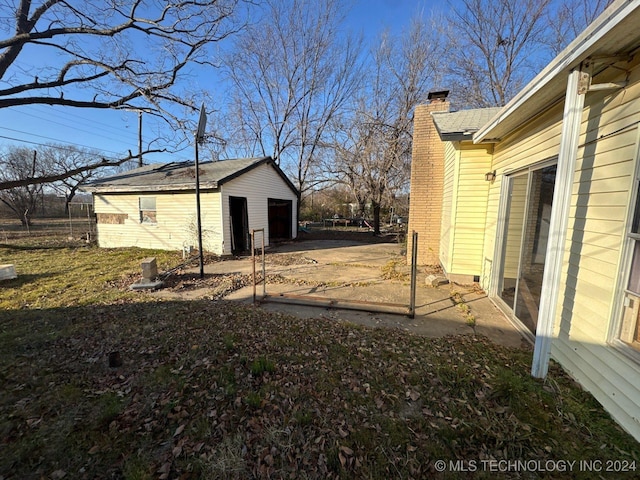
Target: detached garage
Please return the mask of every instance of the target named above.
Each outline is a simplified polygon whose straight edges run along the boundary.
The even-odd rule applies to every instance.
[[[97,220],[98,242],[102,248],[133,247],[180,250],[197,246],[197,229],[195,183],[196,172],[194,162],[175,162],[166,164],[154,164],[87,183],[82,190],[93,193]],[[199,168],[202,234],[204,250],[220,255],[238,254],[250,249],[250,230],[265,229],[265,245],[275,242],[295,238],[297,230],[298,191],[271,157],[201,162]]]

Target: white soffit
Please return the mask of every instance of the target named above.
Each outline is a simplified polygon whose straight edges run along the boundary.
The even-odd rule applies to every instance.
[[[485,125],[473,137],[474,143],[487,142],[498,140],[544,110],[550,105],[564,98],[566,89],[568,73],[588,57],[609,56],[628,53],[638,47],[640,43],[640,0],[618,0],[613,3],[562,52]]]

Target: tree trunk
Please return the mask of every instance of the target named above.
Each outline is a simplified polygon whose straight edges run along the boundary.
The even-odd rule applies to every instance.
[[[72,200],[77,192],[77,186],[76,186],[69,189],[69,193],[65,195],[65,215],[69,215],[70,204]]]
[[[20,219],[21,221],[22,226],[25,227],[29,228],[32,224],[31,213],[29,209],[26,209]]]
[[[358,209],[357,215],[361,218],[365,219],[366,214],[365,209],[366,211],[366,200],[364,199],[357,199]]]
[[[374,235],[380,235],[380,217],[381,205],[377,202],[372,201],[373,217],[373,221]]]

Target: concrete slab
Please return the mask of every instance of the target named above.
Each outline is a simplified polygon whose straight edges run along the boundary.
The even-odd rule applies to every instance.
[[[17,278],[17,275],[14,264],[3,264],[1,265],[0,266],[0,281],[4,280],[8,280]]]
[[[409,280],[410,266],[406,266],[401,251],[402,246],[397,244],[359,244],[355,242],[336,240],[296,242],[271,249],[266,258],[267,294],[273,296],[281,294],[317,297],[324,306],[263,302],[259,308],[292,314],[302,318],[325,318],[377,328],[397,328],[420,335],[435,337],[446,335],[470,335],[481,334],[500,344],[512,347],[521,347],[524,341],[521,335],[504,315],[483,292],[474,286],[446,285],[431,287],[425,282],[429,273],[420,267],[416,292],[416,314],[414,319],[396,314],[338,309],[326,306],[327,299],[341,299],[347,301],[369,301],[409,305],[410,291]],[[251,257],[234,260],[226,260],[205,265],[205,274],[235,274],[250,275],[253,269]],[[233,291],[225,299],[251,304],[253,300],[253,286],[249,286]],[[475,325],[469,324],[466,315],[451,298],[453,288],[461,295],[475,319]],[[392,262],[399,279],[382,279],[382,267]],[[186,298],[207,297],[207,289],[199,293],[195,291],[180,293]],[[258,300],[262,295],[262,285],[257,285]],[[256,272],[261,273],[261,263],[256,263]]]
[[[143,279],[137,281],[130,286],[130,290],[155,290],[160,288],[163,286],[163,282],[159,280],[151,280],[143,278]]]

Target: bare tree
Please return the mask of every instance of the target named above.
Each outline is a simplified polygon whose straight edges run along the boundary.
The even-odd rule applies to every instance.
[[[74,146],[56,145],[51,145],[41,149],[38,153],[38,160],[41,165],[40,170],[48,172],[69,172],[90,164],[92,160],[100,158],[99,153]],[[108,174],[112,169],[103,168],[92,170],[82,170],[75,175],[72,175],[50,185],[56,192],[65,197],[65,213],[69,213],[69,204],[75,196],[82,183],[101,174]]]
[[[546,21],[548,25],[549,34],[545,36],[546,44],[552,56],[557,55],[591,23],[611,4],[613,0],[564,0],[557,5],[557,7],[548,11]]]
[[[337,173],[350,187],[360,204],[365,196],[371,203],[374,217],[374,233],[380,233],[380,209],[400,192],[408,188],[410,176],[411,149],[414,107],[425,101],[430,86],[438,81],[437,54],[439,48],[438,39],[434,37],[421,19],[416,19],[407,31],[396,39],[385,33],[381,38],[378,48],[374,51],[371,66],[350,120],[344,122],[341,134],[336,136],[336,161],[334,167]]]
[[[171,106],[177,104],[195,107],[193,97],[196,92],[178,89],[180,79],[188,75],[189,65],[210,63],[208,47],[239,30],[232,15],[239,0],[190,0],[172,1],[114,0],[107,2],[100,0],[50,0],[38,2],[21,1],[0,3],[0,16],[6,22],[0,31],[0,108],[39,104],[66,107],[103,109],[136,109],[170,120],[179,128],[183,122],[171,112]],[[27,182],[59,180],[64,173],[31,175]],[[107,165],[120,164],[130,160],[131,154],[120,159],[108,160]],[[86,164],[83,171],[89,171],[102,166],[102,162]],[[77,175],[83,166],[68,172],[69,176]],[[14,19],[13,29],[8,28],[8,19]],[[12,188],[6,182],[1,188]],[[148,149],[145,153],[161,151]]]
[[[30,226],[32,222],[32,217],[35,212],[38,205],[42,198],[42,185],[25,185],[3,190],[0,190],[0,202],[7,206],[15,218],[21,221],[22,225],[26,226]],[[4,181],[16,178],[32,177],[38,174],[40,170],[37,158],[37,152],[26,148],[11,148],[4,156],[0,172],[0,176]]]
[[[14,177],[0,176],[0,191],[14,188],[58,182],[67,178],[89,173],[101,168],[116,167],[133,160],[137,160],[138,154],[129,154],[120,158],[112,159],[92,157],[88,159],[86,164],[79,165],[69,169],[65,169],[60,164],[49,170],[45,171],[41,169],[33,171],[25,170],[22,172],[27,176],[19,177]],[[146,151],[143,153],[150,153],[163,151],[156,149]],[[6,166],[6,160],[0,160],[0,166]]]
[[[357,204],[357,216],[365,217],[366,204],[369,198],[369,191],[365,177],[369,158],[368,151],[372,142],[370,138],[371,131],[368,125],[355,120],[359,111],[355,110],[353,117],[346,122],[337,121],[333,131],[333,138],[332,142],[333,156],[325,167],[329,176],[335,179],[333,183],[342,184],[346,186]]]
[[[442,67],[448,69],[453,101],[463,106],[476,107],[502,106],[520,90],[547,59],[532,53],[540,50],[546,29],[547,13],[551,0],[462,0],[455,4],[451,4],[450,14],[441,31],[447,40],[446,61]]]
[[[342,19],[340,0],[266,0],[265,15],[261,21],[249,28],[237,43],[228,62],[228,75],[235,90],[232,108],[235,131],[235,148],[249,154],[271,155],[287,170],[292,173],[301,193],[314,185],[308,181],[313,177],[331,120],[352,95],[360,74],[358,58],[360,51],[359,43],[339,32]]]
[[[452,90],[452,101],[461,107],[483,107],[504,105],[546,64],[569,43],[610,4],[612,0],[524,0],[520,1],[504,0],[463,0],[452,5],[448,19],[437,18],[434,23],[448,41],[442,57],[447,59],[444,67],[448,72],[448,83]]]

